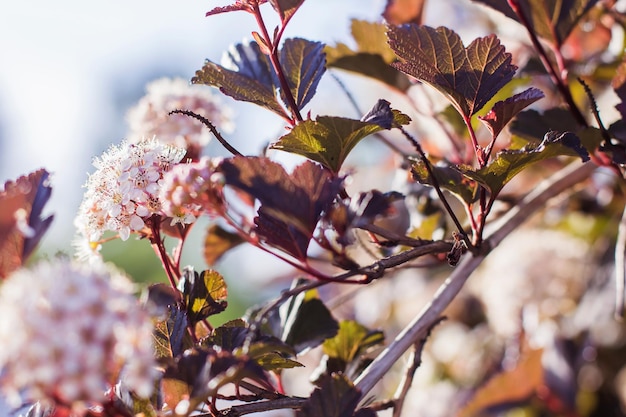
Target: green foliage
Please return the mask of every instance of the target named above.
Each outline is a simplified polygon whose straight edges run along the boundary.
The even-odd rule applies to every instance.
[[[478,193],[478,188],[476,183],[463,175],[462,168],[464,167],[444,165],[434,165],[432,168],[437,184],[444,189],[450,192],[462,201],[470,204],[477,200]],[[419,160],[412,164],[412,172],[415,180],[423,184],[433,186],[433,180],[428,171],[423,160]]]
[[[545,135],[544,140],[538,144],[527,146],[519,150],[508,150],[499,152],[494,160],[487,166],[477,171],[469,169],[463,170],[463,174],[488,188],[494,198],[511,179],[532,164],[548,158],[559,156],[578,156],[585,162],[589,160],[589,155],[587,151],[582,145],[579,138],[571,132],[560,133],[556,132],[550,132]]]
[[[191,268],[187,268],[179,283],[178,287],[183,295],[183,300],[186,307],[187,318],[191,324],[195,325],[197,322],[224,311],[227,305],[227,288],[223,277],[217,271],[211,270],[203,271],[200,275]]]
[[[350,152],[363,138],[383,130],[408,124],[410,120],[406,115],[391,109],[388,102],[380,99],[373,109],[361,120],[357,120],[333,116],[319,116],[315,121],[307,120],[294,127],[290,133],[281,137],[276,143],[272,144],[271,148],[301,155],[320,163],[335,173],[339,172],[343,163]]]
[[[319,345],[325,340],[336,335],[339,329],[339,325],[323,302],[318,297],[316,291],[312,290],[294,296],[280,311],[280,338],[293,348],[298,354],[304,351]]]
[[[390,65],[396,58],[394,53],[387,43],[386,28],[383,24],[354,19],[351,25],[352,35],[357,44],[357,51],[353,50],[343,43],[339,43],[334,47],[326,46],[325,51],[327,58],[327,67],[336,68],[367,76],[382,82],[389,86],[404,92],[412,85],[407,76],[395,69]]]

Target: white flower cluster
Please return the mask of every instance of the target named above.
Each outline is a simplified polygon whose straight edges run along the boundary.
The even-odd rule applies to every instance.
[[[193,223],[199,215],[203,213],[210,215],[215,213],[216,208],[221,205],[221,197],[223,182],[223,175],[214,171],[219,160],[203,157],[199,162],[178,165],[164,175],[161,186],[160,197],[163,212],[172,219],[172,224],[179,223]]]
[[[127,240],[131,232],[143,229],[147,218],[161,212],[161,203],[158,197],[159,184],[164,172],[168,171],[172,165],[180,162],[186,150],[162,144],[154,138],[134,144],[124,142],[118,146],[113,146],[99,158],[96,158],[93,165],[98,169],[89,178],[85,186],[87,190],[82,201],[75,223],[81,236],[79,240],[88,245],[98,241],[106,230],[117,232],[122,240]]]
[[[106,390],[113,386],[122,372],[125,383],[141,397],[148,397],[151,393],[155,376],[152,341],[152,323],[149,316],[132,294],[133,288],[129,280],[118,272],[103,265],[87,265],[59,259],[52,262],[42,262],[30,270],[18,270],[5,281],[0,288],[0,338],[2,345],[0,352],[0,388],[15,401],[19,401],[21,393],[28,401],[47,401],[77,408],[102,401]]]
[[[183,114],[168,114],[174,110],[185,110],[193,112],[205,118],[215,125],[218,130],[229,133],[234,130],[232,110],[223,104],[218,96],[213,94],[209,87],[201,85],[193,85],[181,78],[162,78],[149,83],[146,89],[148,93],[128,112],[127,117],[130,129],[128,141],[135,142],[141,141],[145,137],[151,137],[155,135],[164,143],[187,149],[198,149],[209,143],[212,133],[198,121]]]

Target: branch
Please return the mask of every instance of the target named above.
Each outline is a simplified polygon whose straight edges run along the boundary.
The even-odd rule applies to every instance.
[[[361,398],[365,397],[369,392],[399,358],[420,339],[426,336],[429,328],[436,322],[443,311],[457,295],[470,275],[482,262],[487,255],[487,250],[497,246],[502,240],[523,223],[533,214],[545,206],[546,202],[574,185],[587,179],[597,166],[589,163],[582,165],[575,163],[564,168],[543,182],[524,198],[494,225],[494,230],[485,241],[483,248],[487,249],[475,254],[471,253],[464,258],[459,265],[439,288],[433,298],[382,353],[377,357],[355,381],[356,388],[360,390]]]
[[[626,277],[626,264],[625,260],[626,250],[626,208],[625,206],[618,229],[618,233],[615,246],[615,284],[616,288],[615,309],[615,318],[621,321],[624,313]]]
[[[424,346],[429,335],[427,334],[426,336],[414,344],[414,348],[409,359],[409,365],[407,368],[403,378],[396,392],[393,408],[393,417],[401,417],[403,407],[406,397],[413,382],[415,373],[421,364],[421,357]],[[444,318],[441,318],[433,324],[433,327],[437,325]],[[428,331],[429,334],[432,328],[432,327]]]

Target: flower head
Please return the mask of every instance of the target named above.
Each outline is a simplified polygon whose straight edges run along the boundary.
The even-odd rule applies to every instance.
[[[206,118],[214,124],[218,130],[228,133],[234,130],[232,119],[232,110],[221,102],[218,96],[214,95],[208,87],[200,85],[193,85],[181,78],[161,78],[147,85],[147,93],[127,114],[130,130],[129,141],[138,143],[142,138],[156,135],[163,143],[175,145],[199,155],[199,149],[209,143],[211,132],[196,120],[181,114],[168,114],[175,109],[188,110]]]
[[[81,236],[79,240],[87,242],[77,244],[83,248],[98,248],[92,243],[97,241],[106,230],[117,232],[122,240],[127,240],[131,232],[142,230],[145,226],[144,221],[152,215],[161,213],[161,202],[158,197],[161,179],[164,173],[183,158],[185,150],[162,144],[157,139],[151,139],[132,144],[125,142],[118,146],[113,146],[99,158],[95,158],[94,165],[97,169],[89,178],[85,186],[87,190],[84,195],[75,223]]]
[[[199,162],[178,165],[164,175],[159,197],[162,202],[162,209],[165,214],[172,218],[172,223],[192,223],[201,214],[215,214],[221,204],[223,178],[221,174],[215,171],[217,160],[204,157]]]
[[[16,272],[5,281],[0,289],[0,338],[2,345],[0,352],[0,388],[11,397],[19,399],[18,392],[31,401],[40,401],[75,406],[103,401],[105,391],[113,386],[122,371],[126,382],[140,396],[145,397],[151,394],[154,375],[154,363],[151,339],[152,327],[150,318],[132,294],[132,285],[126,277],[102,264],[94,265],[77,264],[67,260],[39,263],[31,270],[23,269]]]

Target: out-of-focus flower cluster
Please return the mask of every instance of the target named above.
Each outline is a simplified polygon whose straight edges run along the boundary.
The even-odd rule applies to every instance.
[[[164,175],[161,186],[159,198],[162,203],[162,210],[165,215],[172,218],[172,223],[193,223],[201,213],[208,214],[214,214],[213,209],[221,206],[221,189],[224,183],[222,174],[215,172],[215,168],[219,160],[205,157],[198,162],[178,165]]]
[[[155,138],[133,144],[124,142],[118,146],[113,146],[93,163],[97,171],[90,176],[85,186],[86,190],[75,221],[80,236],[77,241],[79,245],[87,246],[84,252],[79,249],[79,253],[87,254],[93,250],[93,242],[97,242],[105,231],[110,230],[118,233],[122,240],[127,240],[131,232],[142,230],[145,226],[145,220],[154,214],[161,214],[161,202],[158,196],[160,181],[164,173],[184,157],[185,150],[161,143]]]
[[[149,316],[140,306],[132,293],[133,287],[126,277],[102,264],[88,266],[65,260],[39,263],[31,270],[22,269],[10,276],[0,288],[0,338],[2,345],[0,352],[0,386],[10,399],[19,401],[21,395],[28,401],[40,401],[66,405],[79,409],[83,406],[103,401],[105,391],[113,386],[119,377],[142,398],[151,394],[155,374],[152,343],[152,323]]]
[[[169,144],[188,150],[190,154],[198,155],[201,148],[209,143],[212,133],[198,121],[183,114],[168,114],[174,110],[184,110],[193,112],[207,119],[220,131],[228,133],[234,131],[233,114],[231,109],[223,104],[218,96],[213,94],[209,87],[200,85],[193,85],[181,78],[161,78],[147,85],[147,93],[134,107],[129,110],[127,117],[130,129],[128,140],[132,143],[137,143],[148,137],[156,136],[163,144]]]

